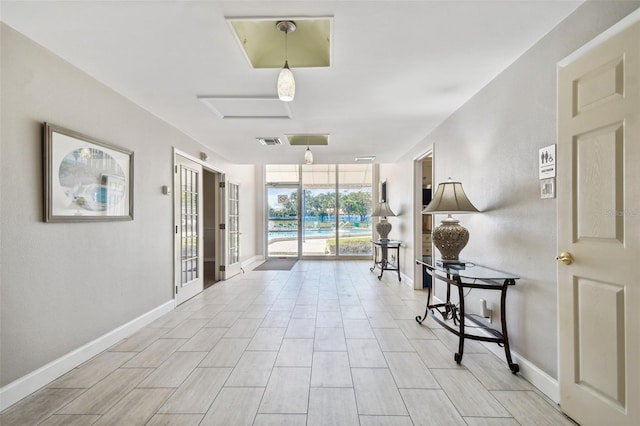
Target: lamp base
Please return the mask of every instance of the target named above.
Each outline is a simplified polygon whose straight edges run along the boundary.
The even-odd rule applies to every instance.
[[[459,253],[466,245],[469,239],[469,233],[467,229],[459,225],[459,221],[450,216],[441,221],[441,225],[434,229],[433,240],[435,246],[440,251],[443,264],[464,264],[459,259]]]
[[[379,235],[379,239],[382,241],[388,241],[388,235],[392,229],[392,225],[385,219],[387,218],[382,218],[376,225],[376,231],[377,231]]]

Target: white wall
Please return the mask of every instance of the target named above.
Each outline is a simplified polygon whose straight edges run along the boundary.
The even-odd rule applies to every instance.
[[[391,220],[394,228],[393,237],[410,242],[403,264],[404,271],[413,271],[412,223],[413,159],[433,145],[436,184],[450,177],[461,181],[469,198],[483,213],[472,215],[458,215],[462,225],[470,230],[470,241],[460,257],[522,276],[516,287],[509,290],[507,315],[512,348],[552,377],[557,378],[557,346],[556,213],[556,200],[540,200],[537,164],[538,149],[556,142],[556,63],[640,6],[640,2],[607,2],[586,2],[431,133],[399,161],[381,166],[381,178],[389,181],[392,208],[403,215]],[[480,297],[487,298],[495,308],[499,301],[496,295],[473,291],[467,299],[473,308]]]
[[[161,187],[172,183],[173,146],[198,158],[201,151],[208,152],[211,165],[227,172],[227,179],[239,183],[242,189],[242,260],[256,256],[255,233],[255,167],[231,165],[169,125],[2,23],[1,30],[1,135],[0,210],[1,260],[0,387],[5,385],[172,299],[173,275],[172,197],[161,194]],[[42,199],[42,122],[49,122],[125,148],[135,152],[134,220],[126,222],[75,223],[44,223]]]

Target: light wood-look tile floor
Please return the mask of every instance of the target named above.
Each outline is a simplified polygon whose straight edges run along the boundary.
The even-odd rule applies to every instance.
[[[398,283],[395,273],[387,273],[381,281],[369,270],[370,262],[299,261],[292,271],[250,271],[214,286],[93,359],[77,368],[0,414],[1,425],[333,425],[572,425],[561,413],[523,378],[511,374],[506,364],[478,343],[468,343],[461,366],[453,361],[456,339],[430,319],[420,326],[413,318],[424,313],[426,293]]]

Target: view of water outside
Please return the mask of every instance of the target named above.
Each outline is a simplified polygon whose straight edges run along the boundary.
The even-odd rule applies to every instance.
[[[301,203],[303,214],[298,222],[298,188],[280,186],[267,188],[268,210],[268,228],[267,232],[269,256],[298,256],[298,236],[302,237],[302,255],[307,256],[356,256],[371,255],[372,219],[372,190],[371,165],[339,165],[338,197],[336,197],[336,165],[331,165],[302,166],[302,198]],[[267,177],[269,177],[269,168],[274,167],[280,178],[284,175],[281,166],[267,166]],[[298,229],[299,223],[302,228],[300,233]],[[339,248],[337,254],[336,244]]]

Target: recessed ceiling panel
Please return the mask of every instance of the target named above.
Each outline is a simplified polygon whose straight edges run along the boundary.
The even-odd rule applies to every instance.
[[[282,68],[286,57],[291,68],[314,67],[329,67],[331,63],[331,18],[325,17],[312,18],[227,18],[248,60],[253,68]],[[285,56],[285,34],[276,28],[277,21],[288,20],[295,22],[296,29],[287,35],[287,50]]]
[[[303,145],[301,146],[322,145],[328,145],[329,134],[296,134],[294,135],[286,135],[290,145],[294,146]]]
[[[291,118],[291,112],[286,102],[282,102],[276,97],[217,97],[199,96],[198,98],[214,112],[219,117],[223,119],[238,118],[250,119],[261,118],[268,118],[272,119],[279,118],[287,119]]]

